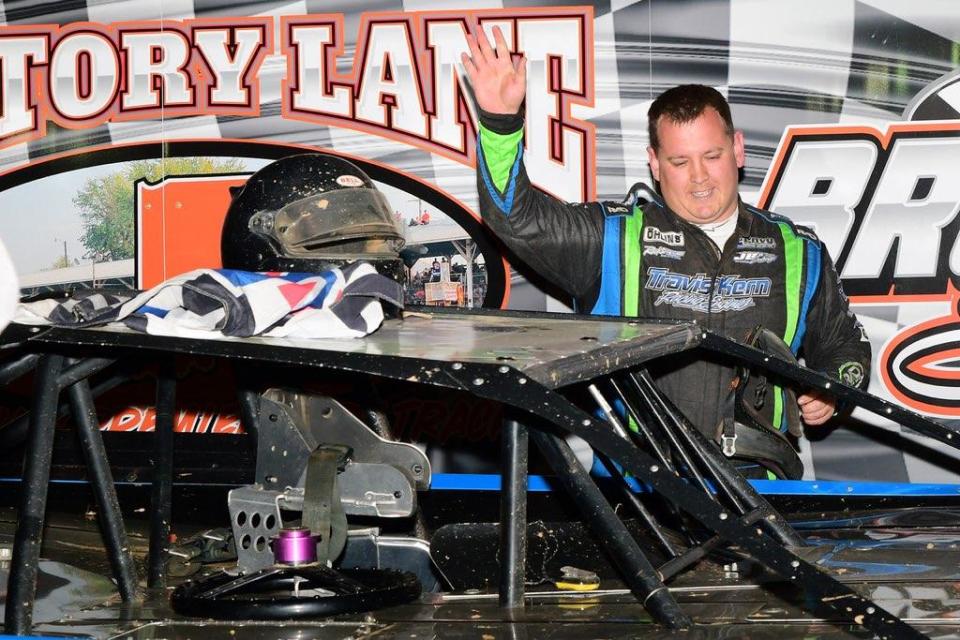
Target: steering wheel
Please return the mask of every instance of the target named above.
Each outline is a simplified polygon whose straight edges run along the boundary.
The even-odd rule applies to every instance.
[[[220,619],[243,619],[266,620],[317,618],[346,613],[362,612],[409,602],[419,597],[422,587],[414,574],[390,569],[334,569],[318,564],[303,566],[274,566],[238,577],[222,572],[185,582],[174,590],[171,599],[172,608],[180,614]]]

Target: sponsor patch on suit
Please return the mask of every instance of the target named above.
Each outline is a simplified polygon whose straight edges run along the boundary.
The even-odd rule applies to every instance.
[[[771,237],[749,236],[738,238],[737,245],[738,249],[769,250],[775,249],[777,246],[775,238]]]
[[[777,261],[777,255],[770,252],[751,250],[739,251],[734,255],[733,260],[735,263],[746,264],[768,264]]]
[[[643,256],[651,256],[667,258],[677,260],[682,259],[686,252],[662,246],[645,246],[643,250]]]
[[[675,246],[684,246],[685,242],[683,231],[662,231],[655,227],[646,226],[643,232],[643,240],[644,244],[653,243],[660,243]]]

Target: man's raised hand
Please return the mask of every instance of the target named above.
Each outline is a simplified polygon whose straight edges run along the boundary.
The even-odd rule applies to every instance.
[[[501,30],[495,26],[493,30],[496,49],[492,49],[483,29],[478,27],[476,31],[478,36],[467,35],[467,40],[471,55],[462,54],[462,61],[472,86],[477,104],[484,111],[497,114],[513,114],[518,112],[525,96],[526,84],[526,58],[520,57],[514,62]]]

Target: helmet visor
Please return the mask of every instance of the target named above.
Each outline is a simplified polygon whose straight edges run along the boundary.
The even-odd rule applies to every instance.
[[[344,188],[315,195],[292,202],[273,214],[273,224],[250,224],[253,230],[270,236],[278,242],[287,256],[319,257],[324,256],[363,257],[396,256],[404,245],[404,239],[386,199],[376,188]]]

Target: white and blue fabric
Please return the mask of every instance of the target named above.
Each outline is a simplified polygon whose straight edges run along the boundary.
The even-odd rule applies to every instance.
[[[221,269],[199,269],[176,277],[141,293],[92,289],[75,292],[67,299],[50,299],[20,304],[14,321],[23,324],[86,327],[120,322],[129,328],[149,334],[198,338],[266,336],[305,338],[351,338],[365,336],[378,328],[384,319],[384,303],[402,308],[402,290],[397,283],[381,275],[368,263],[359,262],[317,273],[260,273]]]

